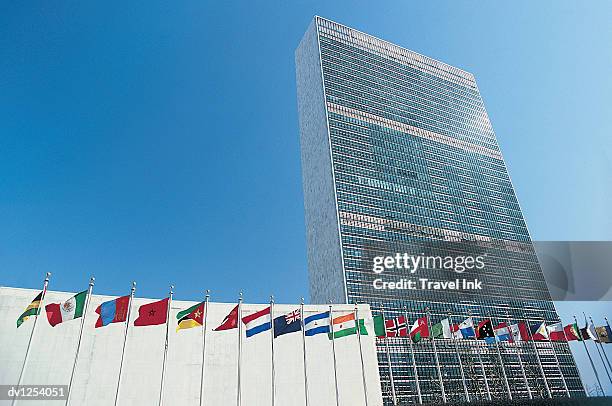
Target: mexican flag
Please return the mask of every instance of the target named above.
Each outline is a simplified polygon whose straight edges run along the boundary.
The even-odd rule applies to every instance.
[[[427,321],[427,317],[422,317],[417,319],[413,325],[410,331],[410,336],[414,343],[418,343],[423,338],[429,338],[429,331]]]
[[[87,296],[87,290],[77,294],[63,303],[52,303],[46,306],[45,307],[48,320],[51,326],[56,326],[56,325],[66,321],[82,317]]]
[[[354,313],[350,313],[345,315],[337,317],[332,320],[333,336],[330,332],[328,335],[330,339],[335,339],[343,337],[350,335],[357,334],[357,325]],[[362,335],[367,335],[367,331],[364,319],[359,319],[359,333]]]

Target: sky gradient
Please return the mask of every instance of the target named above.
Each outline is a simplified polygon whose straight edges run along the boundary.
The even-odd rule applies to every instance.
[[[298,302],[301,296],[308,298],[305,238],[295,80],[294,51],[315,13],[472,72],[476,77],[534,240],[612,240],[612,138],[612,74],[611,24],[612,2],[596,1],[586,7],[575,1],[495,3],[478,2],[347,2],[343,1],[161,2],[48,3],[37,1],[5,3],[0,14],[0,257],[0,285],[38,288],[46,271],[52,272],[52,290],[77,291],[85,288],[90,275],[96,275],[95,293],[118,295],[128,293],[132,279],[138,282],[137,296],[162,297],[173,282],[178,299],[197,300],[208,287],[216,301],[234,301],[242,288],[247,302],[265,302],[273,292],[279,302]]]

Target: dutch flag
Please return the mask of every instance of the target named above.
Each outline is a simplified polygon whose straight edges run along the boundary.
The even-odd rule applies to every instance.
[[[271,322],[270,307],[257,312],[241,318],[246,327],[246,338],[250,337],[254,335],[271,329]]]

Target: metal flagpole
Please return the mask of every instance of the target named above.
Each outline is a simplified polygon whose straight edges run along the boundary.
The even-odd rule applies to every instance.
[[[163,403],[163,396],[164,388],[165,372],[167,359],[167,355],[169,344],[169,320],[171,308],[171,301],[172,303],[174,285],[170,285],[168,305],[167,304],[166,325],[166,332],[165,337],[164,352],[162,368],[161,381],[160,385],[159,404],[161,406]]]
[[[29,356],[31,345],[37,324],[38,317],[43,308],[43,304],[46,294],[49,281],[51,274],[50,272],[47,272],[43,285],[43,290],[41,295],[41,299],[39,303],[39,306],[35,315],[32,329],[30,335],[24,359],[17,386],[18,388],[21,386],[24,374]],[[12,400],[12,405],[16,405],[16,394]]]
[[[423,404],[418,374],[414,350],[412,340],[408,331],[408,339],[411,353],[412,357],[413,369],[414,370],[417,393],[419,404]],[[409,324],[408,311],[406,306],[404,314],[407,329],[409,330]]]
[[[361,342],[361,327],[360,329],[358,310],[357,304],[356,303],[354,311],[357,328],[357,331],[359,350],[361,364],[362,380],[364,390],[365,406],[368,406],[368,396],[367,385],[366,381],[363,354]],[[365,324],[365,319],[364,322]]]
[[[451,331],[451,338],[453,342],[455,348],[459,363],[462,379],[466,401],[470,403],[470,397],[465,378],[465,374],[461,358],[455,336],[453,333],[452,328],[453,325],[451,309],[448,310],[449,322],[449,327]]]
[[[480,352],[480,348],[476,348],[478,349],[476,351],[477,353],[484,381],[487,394],[487,398],[489,401],[492,400],[490,389],[488,382],[486,373],[482,359],[481,353]],[[473,319],[471,320],[472,324],[472,328],[474,332],[474,337],[475,345],[476,347],[480,347],[480,344],[479,344],[477,339],[476,332],[473,325]],[[470,320],[472,317],[472,313],[469,309],[468,313]]]
[[[132,282],[130,297],[128,304],[125,326],[124,333],[124,338],[121,357],[120,361],[120,365],[117,383],[114,405],[116,406],[118,403],[122,374],[122,370],[124,362],[125,351],[129,327],[132,303],[133,301],[136,288],[136,282]]]
[[[238,354],[237,377],[237,406],[241,406],[241,363],[242,353],[241,355],[242,349],[242,310],[243,294],[242,290],[239,294],[238,315],[238,321],[237,319],[238,329]]]
[[[271,334],[271,376],[272,382],[271,380],[272,400],[272,406],[274,406],[275,402],[275,374],[274,351],[274,318],[273,314],[274,304],[274,298],[272,294],[270,297],[270,312]]]
[[[610,366],[610,370],[612,371],[612,365],[611,365],[606,353],[604,350],[605,347],[602,344],[602,350],[606,356],[606,360],[608,361],[608,365]],[[605,320],[608,327],[608,329],[612,330],[608,321],[607,317],[604,317]],[[610,340],[612,340],[612,337],[609,337]]]
[[[571,348],[569,348],[569,343],[567,337],[567,335],[564,327],[563,332],[564,336],[566,340],[567,343],[568,341],[568,348],[570,351],[571,353]],[[581,371],[578,368],[577,370],[580,381],[583,382]],[[583,385],[583,391],[588,398],[589,394],[586,387],[586,386]],[[577,328],[577,325],[576,326]]]
[[[305,324],[304,303],[304,299],[302,296],[301,301],[300,311],[301,323],[302,334],[303,354],[304,380],[305,400],[305,406],[309,406],[308,395],[308,389],[307,366],[306,348],[305,331]]]
[[[442,375],[441,368],[437,351],[437,348],[435,343],[435,339],[431,333],[430,335],[431,339],[434,350],[436,365],[439,377],[439,381],[442,395],[443,403],[447,403],[446,393],[444,388]],[[425,309],[426,313],[428,332],[431,331],[430,324],[430,312],[428,307]]]
[[[500,348],[500,344],[495,334],[495,331],[493,331],[494,336],[493,337],[496,348],[500,362],[502,373],[506,387],[507,392],[510,400],[512,400],[512,394],[507,376],[503,359]],[[488,317],[492,328],[492,319],[490,313]]]
[[[547,380],[539,354],[539,353],[535,340],[533,340],[533,337],[531,333],[531,328],[530,324],[529,319],[525,319],[526,327],[530,341],[532,342],[538,363],[544,382],[547,393],[549,398],[552,398],[552,393]]]
[[[528,394],[529,399],[533,399],[533,397],[529,384],[524,366],[520,351],[522,350],[518,346],[518,342],[514,338],[512,331],[510,328],[511,324],[509,317],[509,313],[506,313],[507,328],[510,335],[514,344],[518,358],[520,367],[526,387]],[[518,328],[518,323],[517,326]]]
[[[600,380],[599,375],[596,369],[593,361],[586,345],[586,343],[584,337],[581,337],[586,352],[592,367],[601,392],[604,393],[602,385]],[[574,314],[574,318],[576,325],[577,328],[578,324],[576,316]],[[578,328],[579,331],[580,332],[577,333],[582,334]]]
[[[595,329],[595,335],[596,333],[597,340],[595,343],[595,345],[603,365],[604,365],[604,369],[611,383],[612,383],[612,378],[609,373],[603,356],[601,352],[600,353],[600,348],[602,345],[599,338],[599,335]],[[591,326],[592,324],[594,329],[596,327],[595,326],[591,317],[589,316],[590,322],[591,320]],[[601,351],[603,351],[603,348],[601,348]],[[585,321],[586,319],[586,314],[585,316]],[[587,328],[588,330],[588,325]],[[598,346],[599,343],[599,348]],[[606,358],[607,360],[607,355]]]
[[[555,343],[549,338],[551,345],[552,350],[558,369],[561,376],[564,389],[568,398],[570,397],[570,393],[562,370],[560,364],[555,348]],[[545,322],[544,318],[542,321]]]
[[[200,394],[200,406],[204,405],[204,385],[205,367],[206,343],[207,323],[207,319],[209,308],[210,290],[207,289],[206,291],[203,311],[204,311],[203,317],[202,334],[202,366],[201,371]]]
[[[332,353],[333,357],[334,375],[335,388],[336,402],[336,406],[339,406],[339,394],[338,387],[337,370],[337,366],[335,350],[335,339],[334,335],[333,314],[332,306],[330,303],[329,310],[329,324],[331,337],[332,341]]]
[[[83,329],[88,307],[90,301],[95,279],[95,278],[91,276],[88,288],[87,295],[81,318],[81,323],[80,327],[79,338],[77,344],[76,352],[69,383],[67,392],[66,405],[68,405],[70,400],[71,394],[71,390],[74,377],[74,374],[78,360],[80,349]]]
[[[388,340],[385,336],[385,342],[387,355],[387,359],[390,379],[390,383],[392,395],[392,401],[394,406],[398,405],[397,404],[397,399],[394,380],[393,373],[390,356],[390,352]],[[385,319],[384,306],[385,305],[381,304],[381,312],[383,319],[383,323],[385,323],[386,317]],[[386,330],[385,334],[386,335]]]

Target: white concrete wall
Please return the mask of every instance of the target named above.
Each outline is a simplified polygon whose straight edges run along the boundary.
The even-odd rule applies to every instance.
[[[112,297],[93,295],[86,317],[82,342],[70,405],[113,405],[121,353],[124,323],[117,323],[101,328],[93,328],[98,316],[93,312],[97,306]],[[142,327],[130,326],[119,405],[157,404],[159,394],[165,330],[165,325]],[[202,351],[202,328],[196,328],[175,332],[177,312],[191,306],[196,302],[172,301],[171,326],[164,398],[164,405],[199,405]],[[236,405],[238,331],[212,332],[236,304],[212,303],[209,308],[204,388],[206,405]],[[49,326],[43,311],[37,327],[23,384],[68,384],[77,344],[80,320],[69,321],[54,327]],[[0,292],[0,384],[17,384],[33,322],[32,317],[17,330],[15,321],[39,291],[1,287]],[[242,406],[271,405],[271,339],[268,331],[247,339],[243,337],[242,368]],[[275,339],[276,406],[305,406],[302,336],[299,331]],[[309,405],[335,405],[334,371],[331,342],[325,334],[306,338]],[[336,340],[337,369],[340,405],[365,405],[358,339],[356,335]],[[369,406],[381,406],[382,400],[373,333],[370,327],[370,335],[361,337]],[[74,294],[49,291],[45,303],[63,301]],[[274,309],[276,317],[300,306],[276,304]],[[243,315],[265,308],[266,304],[244,304]],[[327,310],[327,305],[306,305],[306,315]],[[334,316],[353,310],[351,305],[334,305]],[[156,300],[139,298],[134,300],[132,321],[138,305]],[[360,305],[359,313],[371,318],[368,305]],[[63,404],[63,401],[49,402],[19,402],[19,404]]]

